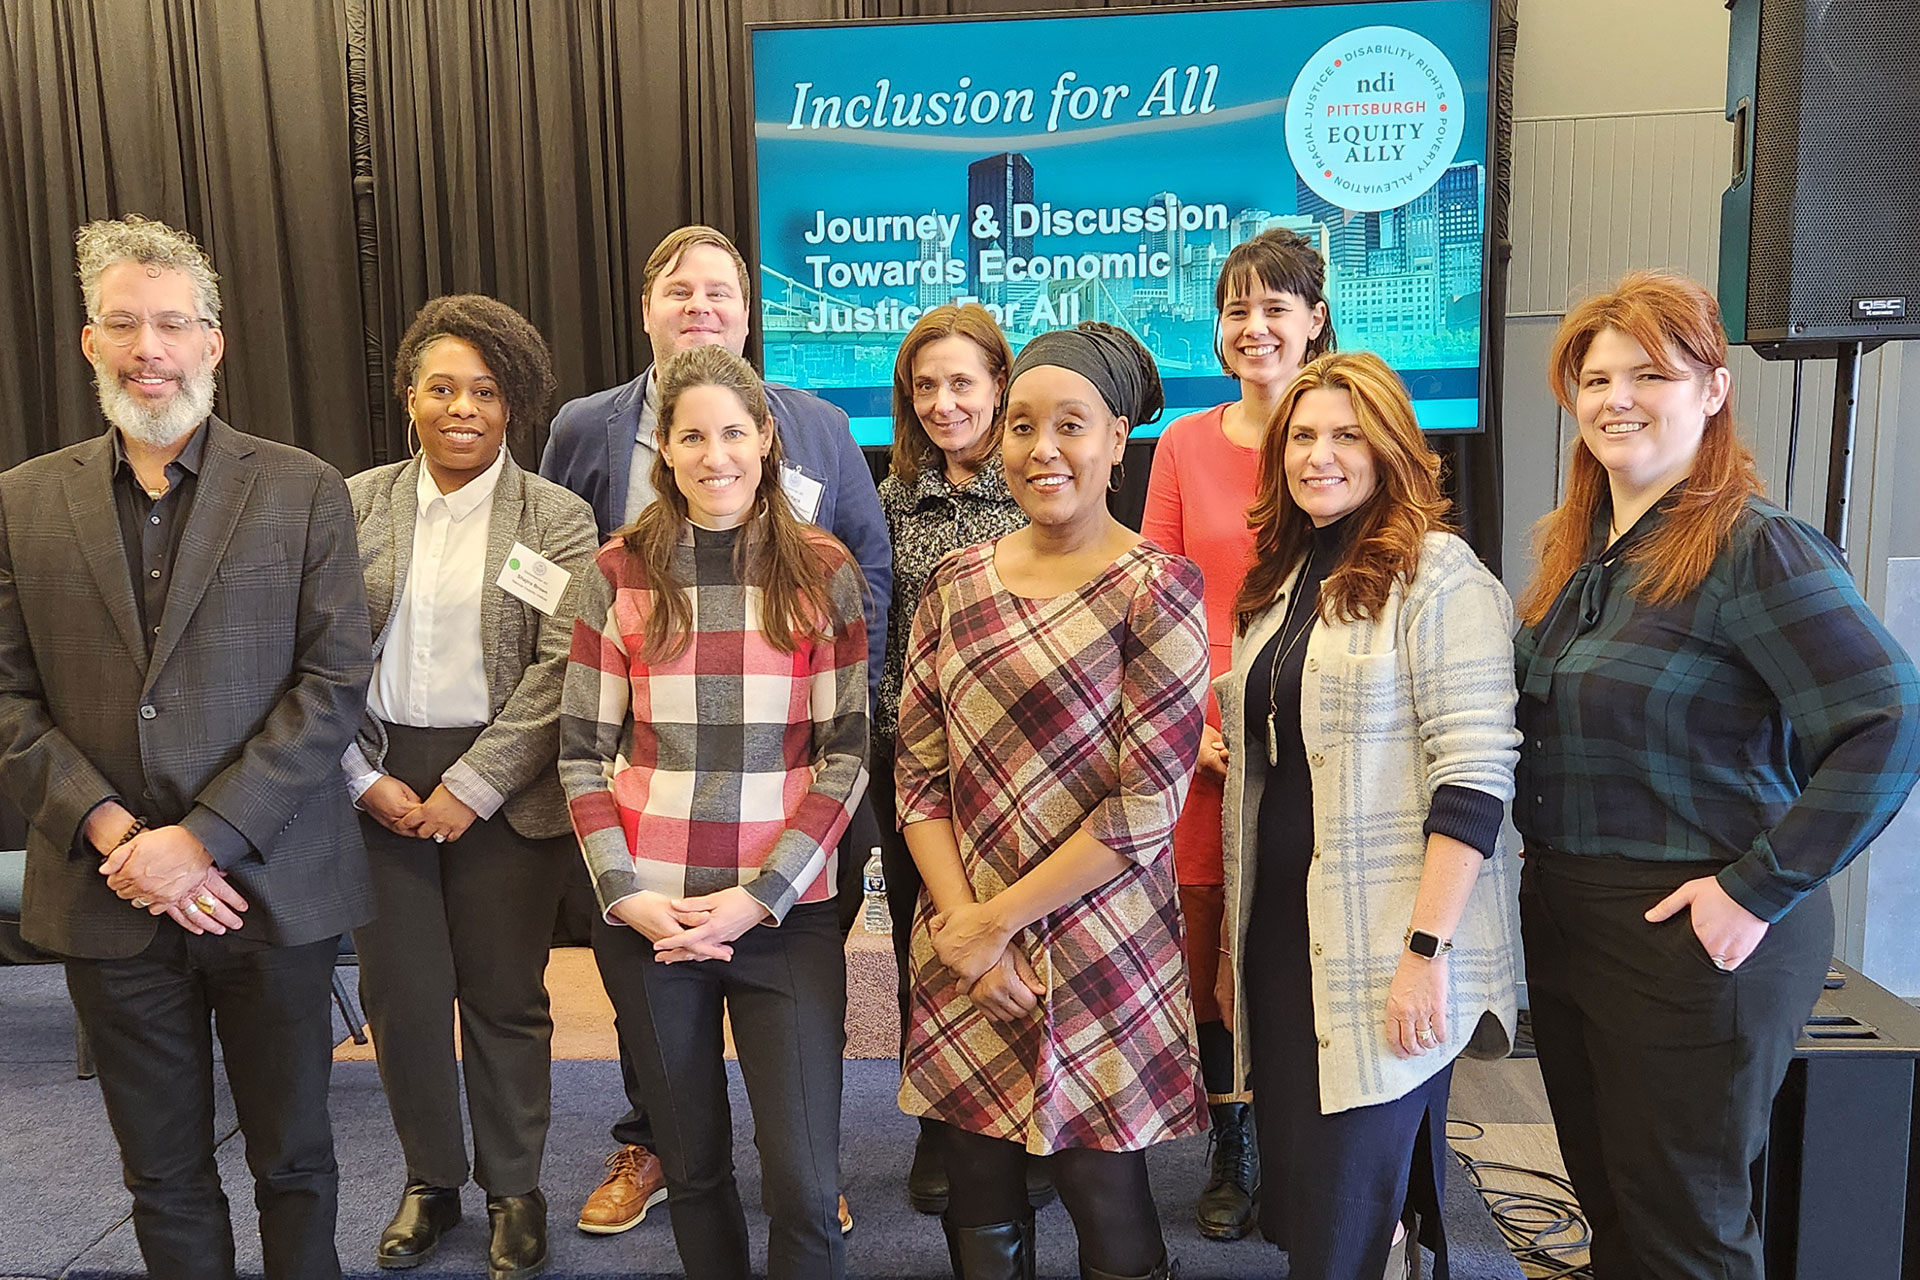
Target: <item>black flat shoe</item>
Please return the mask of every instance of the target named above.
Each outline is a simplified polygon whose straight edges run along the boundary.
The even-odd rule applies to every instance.
[[[547,1206],[543,1193],[537,1188],[524,1195],[489,1197],[487,1204],[491,1227],[488,1261],[490,1280],[518,1280],[544,1269],[548,1261],[547,1231]]]
[[[444,1233],[461,1220],[460,1194],[458,1189],[433,1187],[418,1183],[409,1183],[404,1190],[399,1207],[377,1243],[375,1261],[380,1269],[407,1269],[417,1266],[431,1256]]]

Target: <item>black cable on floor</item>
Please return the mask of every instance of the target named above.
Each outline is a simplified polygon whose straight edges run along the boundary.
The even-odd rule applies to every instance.
[[[1590,1261],[1569,1262],[1568,1255],[1586,1253],[1590,1245],[1590,1231],[1568,1181],[1561,1176],[1504,1162],[1474,1159],[1459,1148],[1484,1136],[1484,1127],[1471,1121],[1449,1119],[1447,1129],[1448,1142],[1467,1177],[1481,1195],[1506,1244],[1531,1280],[1593,1280]],[[1528,1180],[1515,1187],[1496,1175]],[[1534,1187],[1540,1183],[1559,1195]]]

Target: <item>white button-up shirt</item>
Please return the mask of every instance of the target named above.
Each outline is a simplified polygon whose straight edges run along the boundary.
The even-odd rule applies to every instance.
[[[412,561],[384,649],[375,664],[368,697],[369,711],[385,723],[424,728],[458,728],[485,725],[491,717],[482,648],[481,604],[492,498],[504,465],[505,449],[486,472],[450,493],[442,495],[424,463],[419,470]]]

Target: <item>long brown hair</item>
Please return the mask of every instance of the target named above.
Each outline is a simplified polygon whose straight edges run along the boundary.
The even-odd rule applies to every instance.
[[[1012,361],[1012,353],[1004,332],[983,305],[971,304],[943,304],[926,311],[908,333],[897,354],[893,377],[892,404],[894,427],[890,472],[911,491],[922,471],[945,466],[942,452],[928,435],[916,411],[912,385],[914,361],[925,347],[954,335],[970,340],[981,352],[990,379],[1001,379],[1003,390]],[[1004,396],[1000,399],[988,432],[979,445],[984,458],[997,451],[1004,426]]]
[[[1595,336],[1608,329],[1634,339],[1668,376],[1700,378],[1726,366],[1728,348],[1715,297],[1692,279],[1669,272],[1637,271],[1624,276],[1611,291],[1589,299],[1565,315],[1555,340],[1548,364],[1548,382],[1562,409],[1577,417],[1577,383],[1582,364]],[[1717,411],[1708,417],[1690,475],[1675,487],[1675,499],[1661,527],[1625,553],[1626,562],[1642,567],[1631,591],[1648,604],[1668,604],[1699,587],[1749,497],[1764,492],[1751,451],[1736,435],[1731,389]],[[1563,587],[1587,557],[1594,517],[1611,495],[1606,470],[1582,441],[1575,439],[1563,502],[1536,526],[1536,572],[1516,606],[1521,620],[1531,626],[1544,620]]]
[[[828,635],[833,617],[828,581],[833,569],[825,548],[839,545],[831,536],[800,521],[793,512],[780,478],[783,453],[761,381],[745,360],[716,345],[702,345],[671,356],[660,368],[661,397],[656,455],[650,475],[656,496],[632,524],[616,532],[652,590],[652,604],[645,621],[643,659],[657,663],[681,656],[690,642],[694,615],[686,585],[674,565],[689,517],[689,506],[666,460],[666,444],[681,395],[700,386],[721,387],[735,394],[760,432],[773,437],[754,497],[754,509],[735,545],[735,568],[743,585],[761,589],[760,629],[773,648],[785,654]]]
[[[1255,558],[1235,603],[1237,627],[1243,633],[1251,620],[1274,603],[1285,581],[1310,546],[1314,527],[1311,518],[1294,503],[1285,472],[1285,453],[1293,411],[1307,391],[1346,390],[1375,467],[1376,489],[1350,518],[1357,522],[1344,559],[1326,577],[1319,595],[1319,615],[1327,620],[1372,617],[1383,607],[1396,580],[1409,581],[1417,571],[1425,534],[1447,529],[1450,504],[1440,489],[1441,461],[1422,435],[1407,391],[1397,375],[1376,354],[1355,352],[1325,354],[1308,363],[1286,390],[1268,425],[1261,451],[1260,479],[1247,519],[1255,534]]]

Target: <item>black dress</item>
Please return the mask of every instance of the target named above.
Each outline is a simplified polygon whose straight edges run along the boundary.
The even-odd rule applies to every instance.
[[[1434,1276],[1449,1276],[1438,1211],[1438,1190],[1444,1178],[1444,1126],[1451,1066],[1398,1100],[1322,1115],[1308,935],[1306,880],[1314,842],[1312,790],[1300,719],[1301,673],[1323,578],[1343,553],[1351,522],[1345,519],[1315,531],[1312,551],[1283,625],[1251,665],[1245,693],[1245,747],[1248,770],[1265,770],[1253,860],[1254,889],[1243,938],[1242,991],[1249,1031],[1249,1071],[1262,1165],[1259,1224],[1266,1238],[1288,1252],[1291,1280],[1369,1280],[1384,1270],[1396,1219],[1410,1205],[1422,1218],[1421,1238],[1435,1253]],[[1273,712],[1275,763],[1269,765],[1268,717]]]

